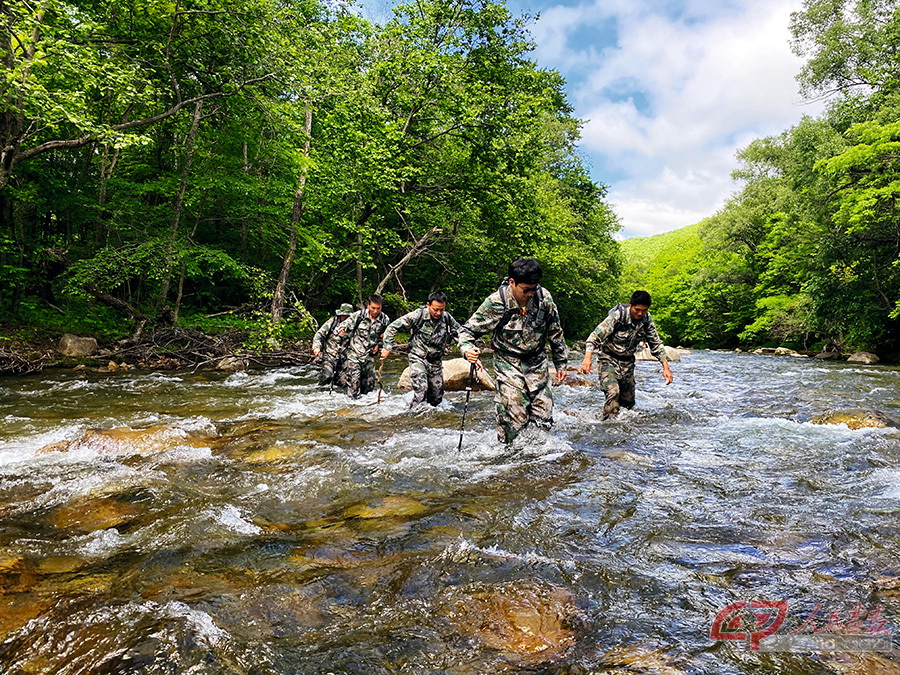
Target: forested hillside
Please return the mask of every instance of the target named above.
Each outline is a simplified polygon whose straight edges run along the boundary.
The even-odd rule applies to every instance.
[[[830,343],[844,350],[865,349],[896,360],[900,347],[900,31],[900,9],[895,2],[808,0],[804,11],[793,15],[794,49],[809,60],[798,80],[806,97],[830,97],[825,115],[808,119],[779,135],[754,141],[740,153],[740,192],[718,213],[696,225],[661,236],[626,242],[625,286],[646,286],[654,296],[653,315],[670,342],[726,347],[771,344],[816,348]]]
[[[464,317],[497,282],[511,260],[525,254],[542,260],[568,332],[583,333],[612,300],[621,257],[612,236],[619,226],[605,199],[605,187],[591,181],[575,150],[580,128],[564,95],[562,78],[532,61],[525,21],[511,16],[502,4],[479,0],[425,1],[399,7],[386,25],[370,24],[337,4],[305,0],[190,0],[178,3],[66,0],[52,3],[3,3],[1,50],[6,73],[0,94],[0,313],[6,319],[97,332],[128,333],[161,320],[208,327],[215,321],[255,327],[271,338],[327,315],[341,302],[357,302],[372,292],[383,292],[391,315],[423,301],[431,289],[447,291],[452,312]]]

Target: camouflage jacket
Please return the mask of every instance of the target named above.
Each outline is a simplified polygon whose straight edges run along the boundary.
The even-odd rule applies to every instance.
[[[316,332],[313,338],[312,345],[313,350],[319,350],[323,353],[331,355],[335,354],[338,350],[340,340],[337,329],[339,323],[338,316],[332,316],[330,319],[326,320]]]
[[[591,353],[596,349],[622,360],[633,360],[635,352],[642,341],[646,341],[653,356],[661,362],[668,362],[668,357],[655,325],[649,312],[637,323],[632,320],[629,310],[630,304],[620,303],[611,309],[608,314],[587,338],[586,353]]]
[[[336,328],[341,340],[340,351],[342,357],[360,360],[372,355],[375,346],[381,347],[384,331],[389,322],[388,316],[382,312],[376,317],[374,321],[370,319],[368,310],[364,309],[354,312]]]
[[[517,358],[535,358],[538,353],[543,353],[547,342],[549,343],[554,364],[558,370],[565,367],[568,353],[560,323],[558,309],[549,292],[544,289],[530,296],[524,309],[519,308],[515,299],[507,287],[504,292],[505,304],[499,289],[484,300],[480,306],[459,330],[459,350],[464,354],[472,348],[477,338],[488,333],[492,333],[491,345],[499,353]],[[506,316],[508,321],[501,325]]]
[[[446,346],[451,343],[457,338],[460,324],[446,311],[438,321],[431,319],[427,307],[423,306],[398,318],[387,327],[384,337],[384,348],[393,349],[397,332],[402,331],[410,334],[410,355],[429,360],[437,360],[442,357]]]

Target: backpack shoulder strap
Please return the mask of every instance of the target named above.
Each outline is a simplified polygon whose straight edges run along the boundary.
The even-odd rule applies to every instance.
[[[357,319],[354,326],[352,330],[349,334],[352,336],[356,334],[363,318],[363,310],[359,310]]]
[[[493,333],[496,335],[499,331],[503,329],[513,316],[519,312],[516,308],[510,309],[508,305],[506,290],[508,286],[505,282],[499,288],[500,299],[504,307],[504,314],[501,319],[495,327]]]
[[[337,319],[338,319],[337,315],[332,317],[330,325],[323,340],[323,345],[327,343],[335,331],[337,327],[340,323]]]
[[[426,320],[427,308],[423,306],[420,310],[419,315],[416,321],[413,325],[411,329],[410,336],[410,341],[420,331]]]

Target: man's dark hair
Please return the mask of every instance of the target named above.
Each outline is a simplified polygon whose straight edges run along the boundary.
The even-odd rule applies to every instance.
[[[446,303],[447,296],[444,292],[440,291],[434,291],[429,294],[427,301],[427,305],[433,302]]]
[[[525,258],[521,258],[516,260],[509,265],[508,276],[518,284],[524,283],[529,284],[539,284],[542,278],[543,272],[540,263],[535,259]]]
[[[378,294],[373,294],[368,297],[367,303],[367,307],[370,304],[374,304],[383,306],[384,302],[382,296]]]
[[[650,294],[646,291],[642,290],[637,290],[632,293],[630,301],[630,305],[637,305],[650,307],[651,303],[651,298]]]

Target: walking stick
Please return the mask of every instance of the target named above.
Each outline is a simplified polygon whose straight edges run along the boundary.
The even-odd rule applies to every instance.
[[[377,379],[379,387],[377,398],[377,404],[380,404],[381,397],[383,390],[382,371],[384,363],[384,358],[380,362],[379,367],[377,371]]]
[[[468,405],[473,386],[474,376],[476,368],[476,363],[472,362],[470,365],[470,370],[466,390],[466,396],[460,429],[460,436],[457,450],[461,451],[462,447],[464,426],[467,412]]]

